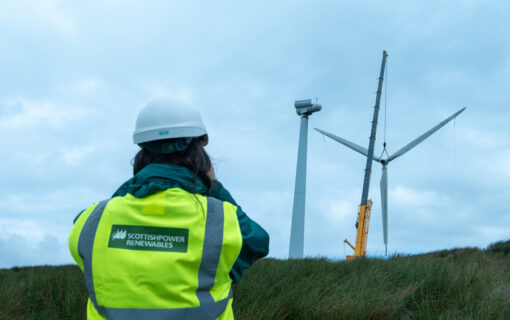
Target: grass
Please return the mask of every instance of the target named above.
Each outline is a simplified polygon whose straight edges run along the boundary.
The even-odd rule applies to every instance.
[[[485,250],[472,248],[447,250],[412,256],[394,256],[389,259],[364,258],[349,262],[334,262],[324,259],[282,260],[263,259],[247,271],[242,281],[234,287],[234,312],[237,320],[248,319],[510,319],[510,241],[494,243]],[[0,319],[85,319],[85,310],[87,295],[80,270],[75,266],[54,267],[44,266],[0,270]]]
[[[0,319],[85,319],[85,313],[86,301],[88,296],[80,269],[75,265],[63,266],[16,267],[6,270],[0,270]]]

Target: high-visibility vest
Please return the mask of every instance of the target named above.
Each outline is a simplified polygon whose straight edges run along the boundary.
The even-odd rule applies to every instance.
[[[88,319],[233,319],[231,279],[229,273],[241,250],[242,237],[236,212],[237,207],[227,202],[190,193],[178,188],[171,188],[140,199],[129,194],[100,202],[87,209],[77,220],[70,234],[69,243],[71,252],[83,272],[89,296],[87,311]]]

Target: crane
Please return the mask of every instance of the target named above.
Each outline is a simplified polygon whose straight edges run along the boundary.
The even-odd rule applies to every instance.
[[[369,145],[366,165],[363,184],[361,203],[359,207],[356,224],[357,232],[355,246],[353,246],[347,239],[343,240],[354,250],[354,254],[346,257],[349,260],[366,255],[367,239],[369,228],[370,217],[372,205],[373,202],[368,197],[374,150],[378,120],[378,116],[380,108],[380,100],[382,92],[382,87],[384,76],[386,61],[388,54],[385,49],[383,52],[380,74],[378,81],[378,89],[376,95],[376,99],[371,130],[371,134],[369,140]]]

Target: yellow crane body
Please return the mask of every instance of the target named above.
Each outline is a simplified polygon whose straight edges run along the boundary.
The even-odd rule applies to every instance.
[[[346,243],[354,250],[354,254],[346,257],[348,261],[349,260],[366,255],[367,239],[369,228],[370,216],[371,214],[372,200],[368,199],[366,205],[362,204],[360,205],[357,220],[357,229],[356,242],[354,247],[346,238],[344,241]]]

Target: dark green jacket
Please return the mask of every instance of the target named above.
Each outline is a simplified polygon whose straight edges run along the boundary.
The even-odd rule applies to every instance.
[[[201,195],[213,197],[222,201],[226,201],[237,206],[237,215],[242,235],[243,242],[241,251],[230,273],[231,278],[237,283],[243,275],[245,269],[249,268],[255,261],[267,255],[269,250],[269,236],[263,228],[245,214],[229,193],[218,180],[214,181],[212,188],[208,190],[204,183],[189,170],[187,168],[168,164],[153,163],[148,165],[137,173],[134,177],[122,184],[112,197],[119,196],[123,196],[128,193],[136,197],[141,198],[169,188],[180,188],[191,193],[197,193]]]

